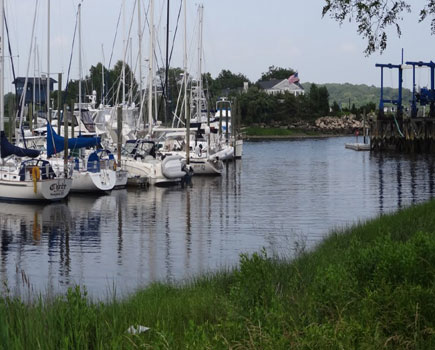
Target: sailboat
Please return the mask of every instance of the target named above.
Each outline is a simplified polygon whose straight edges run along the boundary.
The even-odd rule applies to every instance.
[[[186,2],[184,2],[184,66],[183,83],[184,100],[180,109],[184,106],[185,129],[175,128],[168,129],[162,128],[154,129],[155,133],[162,133],[159,139],[162,147],[159,152],[165,156],[177,155],[181,156],[187,167],[192,170],[194,175],[221,175],[224,167],[221,159],[217,156],[211,157],[209,148],[205,139],[202,145],[198,140],[197,135],[201,128],[202,122],[207,121],[208,117],[204,119],[202,114],[203,106],[205,102],[202,89],[202,36],[203,8],[201,4],[199,7],[199,17],[200,23],[199,28],[198,65],[198,76],[197,85],[195,91],[196,96],[191,98],[191,100],[196,100],[196,116],[194,116],[194,124],[191,125],[191,116],[189,112],[187,95],[188,87],[187,56],[187,25]],[[209,140],[210,134],[210,127],[206,127],[205,133]],[[173,126],[176,117],[181,122],[181,118],[177,117],[177,112],[174,116]],[[191,128],[191,126],[198,127],[198,132]],[[176,111],[178,111],[178,102],[177,107]],[[179,97],[181,97],[181,90]]]
[[[154,1],[151,0],[149,14],[150,22],[149,63],[148,86],[148,129],[149,139],[141,139],[127,140],[124,151],[124,163],[131,177],[134,178],[138,176],[147,178],[148,183],[152,185],[162,186],[181,183],[183,178],[187,176],[187,171],[183,170],[183,164],[180,156],[176,155],[167,157],[163,159],[157,158],[155,142],[150,140],[152,135],[153,121],[153,91],[153,83],[154,47]],[[141,105],[145,102],[142,99]],[[124,51],[124,59],[125,57],[125,49]]]
[[[0,155],[1,159],[0,164],[0,199],[12,201],[52,201],[64,199],[69,193],[72,183],[72,179],[68,178],[67,174],[56,174],[51,165],[47,160],[37,159],[41,153],[37,150],[22,148],[12,145],[7,139],[4,130],[4,40],[4,0],[0,0],[0,23],[1,27],[0,66]]]
[[[35,150],[20,148],[9,143],[3,130],[1,130],[1,154],[0,177],[0,199],[6,200],[31,201],[52,201],[64,199],[69,193],[72,183],[72,179],[64,176],[63,173],[55,173],[50,163],[47,160],[35,158],[39,156],[39,151]],[[3,129],[3,112],[1,112],[1,124]],[[21,161],[18,157],[24,157],[28,158]]]
[[[73,183],[71,189],[72,192],[103,192],[112,190],[116,184],[116,173],[114,169],[114,160],[106,159],[102,159],[103,152],[100,150],[84,152],[84,157],[76,157],[73,161],[73,170],[72,175]],[[47,156],[50,157],[53,155],[64,151],[64,137],[57,135],[49,123],[47,125]],[[99,137],[78,137],[68,139],[68,148],[76,150],[99,145],[101,141]],[[63,160],[59,158],[50,158],[51,163],[56,164],[61,168],[63,165]]]

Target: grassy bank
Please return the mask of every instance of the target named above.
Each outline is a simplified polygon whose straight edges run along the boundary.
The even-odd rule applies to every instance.
[[[435,201],[421,205],[356,226],[344,232],[333,233],[313,252],[303,253],[293,262],[268,256],[265,252],[241,257],[239,270],[204,277],[181,287],[157,284],[137,293],[127,300],[104,303],[91,302],[81,289],[72,290],[65,296],[52,300],[39,300],[30,305],[4,296],[0,303],[0,344],[3,349],[245,349],[435,349]],[[148,332],[134,335],[125,332],[130,325],[143,325],[151,328]]]
[[[314,137],[325,136],[321,132],[309,130],[297,129],[291,129],[271,128],[251,127],[247,127],[243,129],[243,131],[247,138],[255,139],[256,138],[283,138]],[[333,136],[332,134],[327,136]]]

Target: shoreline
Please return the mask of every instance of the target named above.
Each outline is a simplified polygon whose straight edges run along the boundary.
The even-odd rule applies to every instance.
[[[355,136],[351,134],[320,134],[316,135],[300,134],[295,134],[293,135],[247,135],[243,137],[243,140],[248,141],[274,140],[282,140],[305,139],[314,139],[318,138],[320,139],[325,138],[340,137],[344,137]]]
[[[126,299],[95,303],[87,296],[86,289],[80,287],[70,288],[66,295],[49,298],[41,297],[37,302],[27,304],[4,293],[0,298],[0,318],[4,327],[0,339],[0,348],[14,349],[31,348],[104,348],[229,349],[244,344],[246,349],[369,348],[434,348],[435,307],[432,302],[435,258],[435,221],[432,214],[435,209],[435,199],[343,228],[334,230],[313,250],[305,251],[302,246],[294,258],[271,256],[264,249],[258,253],[240,255],[239,267],[203,275],[185,283],[155,283],[139,290]]]

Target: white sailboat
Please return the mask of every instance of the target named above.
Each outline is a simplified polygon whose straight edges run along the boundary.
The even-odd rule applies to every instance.
[[[129,174],[132,178],[139,177],[143,177],[147,178],[148,183],[152,185],[162,186],[180,183],[182,179],[187,175],[183,169],[183,165],[179,156],[173,156],[167,157],[163,160],[156,157],[155,142],[143,139],[137,139],[135,140],[127,140],[124,151],[124,163]],[[153,98],[152,94],[153,90],[154,42],[154,1],[151,0],[149,13],[150,23],[149,61],[148,84],[148,133],[151,138],[153,125]],[[143,101],[140,102],[142,107]]]
[[[193,139],[193,135],[191,135],[189,143],[189,167],[193,172],[194,175],[220,175],[224,169],[223,164],[220,158],[215,156],[210,156],[207,150],[207,144],[203,142]],[[186,154],[185,150],[186,146],[185,140],[186,136],[184,129],[168,129],[169,131],[163,134],[159,143],[159,153],[166,157],[174,156],[175,155],[181,157],[183,162],[187,163],[186,160]],[[165,129],[160,129],[161,131]]]
[[[80,137],[78,138],[72,138],[68,140],[68,148],[78,150],[81,156],[74,158],[72,162],[72,177],[73,181],[71,189],[71,192],[103,192],[112,190],[116,184],[116,173],[114,163],[114,159],[110,159],[102,150],[86,150],[85,147],[92,147],[100,144],[100,138],[96,137],[88,138]],[[56,134],[50,124],[47,124],[47,156],[51,157],[56,154],[64,152],[64,138]],[[62,173],[64,166],[64,162],[62,158],[50,158],[50,162],[60,168]]]
[[[52,201],[64,199],[68,194],[71,188],[72,180],[68,177],[67,173],[57,175],[48,161],[40,159],[31,159],[39,156],[39,151],[35,150],[21,148],[10,144],[6,137],[4,130],[4,26],[4,0],[0,0],[0,24],[1,28],[0,65],[0,152],[1,159],[0,168],[0,199],[12,201]],[[22,156],[26,160],[21,160]]]
[[[113,161],[111,167],[107,165],[109,161],[102,161],[102,160],[98,151],[84,153],[84,155],[80,152],[81,157],[75,158],[74,164],[72,192],[104,192],[112,190],[115,186],[117,177],[116,172],[113,166],[114,162]],[[78,6],[78,18],[79,40],[79,97],[77,117],[79,126],[81,126],[82,116],[82,70],[81,35],[81,3]],[[51,130],[55,136],[55,132],[51,129]]]
[[[181,161],[181,156],[177,155],[170,155],[161,160],[156,158],[155,147],[155,142],[139,139],[137,140],[128,140],[125,145],[123,157],[123,161],[130,177],[145,177],[150,185],[162,186],[180,183],[182,179],[186,176],[186,172],[183,169],[183,165]]]

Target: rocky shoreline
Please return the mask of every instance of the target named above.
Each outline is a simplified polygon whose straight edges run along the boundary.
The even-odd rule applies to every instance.
[[[278,139],[301,138],[317,138],[337,136],[345,136],[354,135],[357,130],[362,136],[363,126],[364,128],[363,121],[359,120],[353,114],[348,116],[340,117],[334,117],[330,116],[319,118],[312,122],[309,122],[301,120],[286,124],[280,124],[276,123],[272,125],[260,124],[253,124],[252,126],[266,129],[271,128],[289,130],[293,130],[296,132],[290,135],[247,135],[247,139]]]

